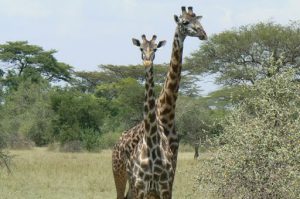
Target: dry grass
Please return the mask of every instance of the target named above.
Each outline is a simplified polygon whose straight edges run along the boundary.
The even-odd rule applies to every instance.
[[[3,199],[90,199],[115,199],[116,195],[112,176],[111,165],[111,151],[104,151],[100,153],[68,153],[52,152],[48,151],[44,148],[34,148],[33,150],[11,151],[11,154],[15,155],[12,167],[12,174],[9,175],[5,172],[0,170],[0,198]],[[206,197],[199,197],[203,194],[197,193],[193,193],[193,178],[196,171],[196,161],[193,160],[193,154],[188,152],[179,153],[179,158],[174,188],[174,198],[182,199],[187,198],[208,198]]]

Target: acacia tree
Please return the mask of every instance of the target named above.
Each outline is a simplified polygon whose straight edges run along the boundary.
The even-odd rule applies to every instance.
[[[230,30],[211,36],[207,43],[201,46],[199,50],[186,59],[186,67],[189,67],[198,72],[203,73],[215,73],[219,74],[217,81],[220,83],[227,85],[246,84],[254,84],[257,80],[265,78],[284,71],[289,68],[294,68],[297,74],[300,75],[300,23],[294,22],[286,26],[269,22],[271,23],[261,23],[239,27],[239,28]],[[269,60],[271,55],[276,63],[280,59],[283,63],[277,66],[270,71],[271,66]]]
[[[144,65],[127,65],[129,66],[121,65],[99,65],[100,71],[95,71],[91,72],[81,71],[75,72],[75,80],[71,82],[73,85],[82,91],[92,93],[96,91],[96,87],[101,84],[106,84],[115,83],[127,78],[132,78],[136,80],[140,83],[144,81]],[[184,93],[186,95],[193,96],[198,95],[200,89],[195,86],[195,82],[198,81],[198,77],[189,73],[185,72],[182,77],[181,86],[181,93]],[[160,64],[154,66],[155,79],[157,87],[161,86],[163,85],[167,70],[167,64]],[[155,92],[159,94],[159,91]]]
[[[199,158],[199,147],[206,142],[207,138],[212,137],[221,133],[222,129],[220,125],[220,121],[225,117],[226,113],[226,104],[229,104],[229,100],[222,97],[230,91],[225,90],[225,91],[214,94],[210,97],[186,97],[182,96],[179,98],[178,105],[176,111],[176,122],[181,142],[187,143],[193,146],[195,150],[194,158]],[[224,95],[220,94],[223,93]]]
[[[186,142],[190,144],[194,147],[194,158],[198,158],[199,156],[199,148],[201,145],[206,139],[209,133],[211,122],[209,118],[209,110],[206,110],[201,107],[197,106],[195,103],[191,103],[183,108],[186,110],[182,112],[179,112],[178,116],[176,119],[177,126],[180,137],[182,141],[182,142]]]
[[[276,198],[299,198],[300,194],[299,189],[299,159],[300,149],[299,145],[300,139],[300,86],[298,82],[295,82],[295,74],[291,71],[281,74],[275,74],[271,77],[256,82],[254,86],[248,86],[249,97],[239,104],[227,118],[224,124],[224,129],[223,133],[216,142],[217,148],[209,159],[201,162],[201,169],[199,169],[198,181],[201,189],[207,189],[206,185],[221,197],[230,198]]]
[[[57,81],[61,80],[65,81],[69,81],[71,78],[72,67],[71,66],[61,62],[58,62],[54,56],[56,50],[45,51],[42,47],[35,45],[31,45],[26,41],[17,41],[13,42],[9,41],[9,42],[0,45],[0,57],[1,65],[0,76],[2,76],[2,83],[6,86],[11,86],[16,87],[20,78],[26,78],[38,74],[44,78],[50,81]]]

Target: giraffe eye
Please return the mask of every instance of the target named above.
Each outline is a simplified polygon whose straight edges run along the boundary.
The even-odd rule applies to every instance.
[[[183,21],[182,23],[183,25],[187,25],[191,22],[187,21]]]
[[[155,52],[158,50],[156,49],[152,50]]]
[[[144,49],[140,48],[140,51],[143,52],[143,50]]]

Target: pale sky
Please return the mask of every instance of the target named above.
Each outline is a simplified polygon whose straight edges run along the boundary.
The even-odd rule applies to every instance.
[[[0,44],[7,41],[26,40],[31,44],[42,46],[46,50],[55,49],[59,51],[55,56],[58,60],[74,66],[76,70],[84,70],[91,71],[98,70],[98,65],[105,64],[111,64],[124,65],[141,63],[140,52],[131,42],[132,37],[139,38],[143,34],[150,37],[154,34],[158,35],[158,40],[167,40],[166,46],[156,52],[155,63],[168,63],[170,59],[172,41],[176,24],[172,15],[181,13],[181,6],[193,6],[196,14],[203,15],[202,24],[208,36],[242,25],[264,21],[272,21],[286,25],[291,20],[300,20],[300,0],[0,0]],[[187,38],[184,47],[184,56],[188,56],[192,52],[198,49],[203,42],[195,38]]]

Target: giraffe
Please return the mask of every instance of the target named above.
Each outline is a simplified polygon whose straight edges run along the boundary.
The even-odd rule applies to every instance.
[[[129,162],[131,158],[133,161],[132,156],[139,141],[141,141],[143,136],[145,132],[145,126],[145,122],[149,121],[145,117],[143,122],[140,123],[134,127],[122,133],[122,135],[118,143],[114,147],[112,155],[112,165],[114,177],[117,193],[117,199],[123,199],[128,178],[128,173],[132,173],[130,169]],[[139,46],[142,54],[142,58],[144,66],[149,69],[149,75],[153,73],[153,61],[155,57],[155,53],[157,49],[165,45],[166,41],[160,41],[157,45],[155,42],[156,36],[153,36],[152,40],[148,41],[144,35],[142,35],[143,43],[136,39],[132,39],[134,45]],[[151,96],[150,104],[152,109],[155,108],[155,100],[154,93],[152,88],[154,84],[145,82],[147,83],[145,87],[148,89]],[[145,103],[144,118],[146,115],[145,116],[146,109],[149,113],[148,105],[147,107]],[[132,198],[129,191],[126,198]],[[146,76],[146,80],[150,80],[153,82],[153,76],[151,79]],[[155,111],[151,110],[153,114],[156,116]],[[144,98],[147,99],[149,100],[150,98]],[[131,186],[134,187],[134,185]]]
[[[145,95],[143,116],[144,116],[143,122],[144,126],[144,133],[139,141],[137,146],[134,150],[127,167],[129,175],[132,198],[137,199],[149,198],[158,199],[170,199],[172,195],[172,185],[174,173],[171,160],[172,154],[171,150],[168,144],[168,140],[159,127],[156,118],[156,113],[153,76],[153,65],[154,53],[156,44],[155,43],[156,38],[155,34],[149,42],[146,38],[144,34],[142,37],[143,41],[142,44],[137,40],[133,38],[133,43],[140,48],[145,49],[145,45],[147,50],[143,59],[143,63],[146,71],[145,80]],[[156,46],[161,46],[160,43],[166,41],[162,41]],[[151,48],[153,48],[154,52],[151,52]]]
[[[164,84],[160,94],[156,102],[157,106],[157,116],[159,125],[162,129],[168,140],[169,145],[173,154],[172,159],[173,167],[175,171],[176,169],[177,157],[178,153],[179,141],[178,136],[176,132],[175,125],[175,114],[176,102],[178,95],[179,86],[181,77],[182,64],[183,48],[184,41],[187,36],[192,37],[196,37],[202,40],[207,40],[207,35],[200,22],[201,16],[197,16],[193,11],[193,7],[188,7],[188,11],[185,6],[181,7],[182,13],[180,16],[174,15],[174,18],[177,25],[175,31],[172,47],[171,60],[169,65],[168,70]]]
[[[182,61],[183,47],[184,41],[187,36],[193,37],[197,37],[201,40],[207,40],[207,35],[199,21],[202,17],[195,14],[192,7],[188,7],[188,12],[185,7],[181,7],[182,13],[180,16],[174,15],[174,18],[177,25],[175,31],[172,48],[171,59],[163,88],[156,102],[157,116],[158,124],[162,129],[168,140],[169,145],[173,154],[172,159],[173,168],[175,172],[176,166],[179,142],[177,134],[175,130],[175,110],[181,76]],[[112,163],[114,178],[117,191],[117,199],[123,199],[125,191],[127,179],[126,166],[127,159],[126,158],[133,154],[133,152],[144,132],[142,123],[140,123],[122,134],[120,139],[113,149]],[[130,194],[129,190],[128,194]]]

